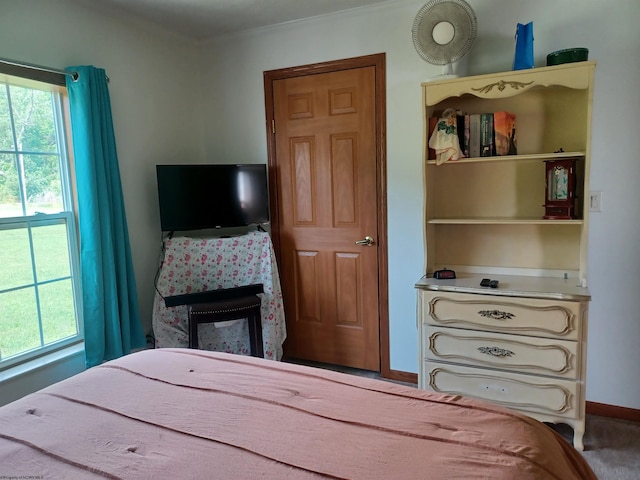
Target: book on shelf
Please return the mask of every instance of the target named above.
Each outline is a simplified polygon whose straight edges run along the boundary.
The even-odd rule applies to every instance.
[[[489,157],[495,155],[494,126],[494,117],[493,113],[482,113],[480,120],[480,157]]]
[[[469,145],[470,139],[470,115],[465,113],[464,118],[464,143],[463,152],[465,157],[470,158],[470,149],[469,151],[470,143]]]
[[[465,115],[459,111],[457,114],[457,131],[459,142],[461,156],[468,157],[468,154],[465,153],[466,148],[465,137]]]
[[[436,127],[439,120],[439,118],[437,117],[429,117],[428,126],[428,134],[427,139],[431,138],[432,134]],[[428,147],[428,160],[435,160],[436,156],[435,149]],[[428,144],[428,139],[427,142]]]
[[[469,114],[457,112],[455,125],[460,147],[461,156],[468,158],[486,157],[517,154],[516,129],[516,115],[506,111],[489,112]],[[441,117],[433,117],[428,118],[428,137],[430,139]],[[436,159],[435,149],[428,147],[428,160]]]
[[[469,157],[473,158],[480,157],[480,114],[471,114],[469,120]]]
[[[516,117],[513,113],[505,111],[494,112],[494,121],[495,149],[496,155],[517,155],[516,130]]]

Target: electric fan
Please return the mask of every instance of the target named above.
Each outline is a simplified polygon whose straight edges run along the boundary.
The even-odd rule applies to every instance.
[[[419,55],[430,64],[444,66],[443,74],[438,77],[454,77],[452,64],[464,56],[471,48],[477,33],[477,25],[475,13],[465,0],[431,0],[422,7],[417,14],[413,23],[412,34],[414,45]]]

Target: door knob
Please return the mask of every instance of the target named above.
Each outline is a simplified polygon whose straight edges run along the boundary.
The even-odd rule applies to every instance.
[[[357,245],[372,246],[375,242],[375,241],[371,236],[367,236],[362,240],[356,241],[355,244]]]

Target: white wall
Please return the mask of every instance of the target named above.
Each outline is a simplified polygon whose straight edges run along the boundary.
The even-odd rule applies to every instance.
[[[71,0],[3,0],[0,9],[0,56],[55,67],[86,63],[106,68],[109,78],[117,142],[142,315],[146,326],[150,326],[154,276],[160,243],[154,168],[155,163],[204,161],[267,161],[262,71],[381,52],[387,55],[387,144],[391,369],[417,372],[414,283],[423,274],[421,81],[442,71],[421,61],[411,42],[411,22],[424,1],[394,0],[380,6],[267,28],[197,46],[189,41],[127,18],[119,20],[87,7],[72,7]],[[534,21],[536,66],[544,66],[547,52],[575,46],[590,48],[590,59],[597,60],[591,189],[603,191],[603,212],[591,215],[589,262],[589,284],[593,299],[590,313],[587,400],[640,409],[640,317],[638,301],[640,256],[636,249],[639,236],[640,164],[636,154],[640,149],[640,103],[635,87],[640,77],[640,65],[638,61],[640,4],[637,0],[537,0],[468,0],[478,17],[478,38],[466,61],[470,75],[511,69],[516,22]]]
[[[105,68],[110,80],[109,84],[115,133],[140,306],[145,332],[150,332],[154,288],[153,281],[160,252],[161,240],[154,164],[163,163],[203,161],[202,120],[199,100],[201,92],[195,43],[144,23],[113,18],[101,11],[75,4],[68,0],[2,0],[0,7],[0,57],[56,68],[74,65],[92,65]],[[60,361],[49,372],[45,367],[32,374],[1,383],[0,404],[16,392],[34,390],[59,379],[62,371],[68,376],[82,369],[84,364],[75,357]]]
[[[108,75],[117,147],[142,315],[146,330],[150,329],[153,289],[153,278],[160,250],[160,236],[155,175],[155,165],[161,163],[202,161],[204,157],[202,141],[202,120],[199,100],[201,87],[195,43],[144,23],[113,18],[102,11],[66,0],[3,0],[0,12],[0,57],[57,68],[88,64],[104,68]]]
[[[634,0],[619,0],[607,3],[600,0],[468,0],[478,18],[478,38],[465,62],[469,75],[512,69],[516,23],[534,22],[534,46],[536,66],[545,66],[548,52],[564,48],[588,47],[591,60],[598,60],[594,103],[592,172],[591,189],[603,191],[603,212],[591,215],[588,281],[593,298],[590,315],[587,400],[640,409],[640,348],[636,347],[640,334],[640,316],[637,295],[640,290],[640,254],[635,250],[639,239],[640,165],[637,156],[639,146],[640,103],[634,87],[640,77],[640,66],[636,58],[640,40],[636,23],[640,15],[640,3]],[[415,51],[411,39],[411,24],[423,1],[396,0],[374,7],[301,21],[210,41],[202,46],[207,158],[223,160],[228,158],[267,161],[262,71],[382,52],[387,56],[387,144],[391,369],[417,372],[417,350],[414,283],[423,274],[422,143],[421,95],[420,82],[441,72],[441,68],[424,63]]]

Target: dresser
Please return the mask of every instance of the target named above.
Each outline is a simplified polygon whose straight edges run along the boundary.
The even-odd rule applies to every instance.
[[[557,279],[552,292],[548,290],[551,282],[533,277],[495,276],[501,284],[499,291],[479,286],[479,277],[464,275],[454,280],[437,280],[425,277],[417,282],[419,347],[419,387],[439,392],[472,396],[520,411],[543,422],[566,423],[574,428],[574,447],[583,449],[583,436],[585,429],[585,388],[587,324],[589,295],[585,288],[574,286],[570,280]]]
[[[419,387],[434,391],[473,396],[508,407],[545,422],[566,423],[574,428],[574,446],[582,450],[585,425],[585,391],[587,323],[590,294],[587,285],[587,256],[592,109],[595,62],[589,61],[435,81],[423,83],[423,124],[425,277],[417,281],[419,346]],[[470,140],[468,150],[461,149],[465,157],[442,162],[428,146],[432,128],[454,111],[458,128],[465,128],[459,142]],[[499,138],[504,148],[505,130],[482,119],[516,118],[509,126],[509,149],[497,148]],[[478,133],[473,134],[473,118],[481,120],[480,143],[495,147],[477,150],[471,140],[478,141]],[[455,270],[456,279],[434,279],[434,272],[444,269]],[[481,286],[482,279],[497,280],[496,288]]]

